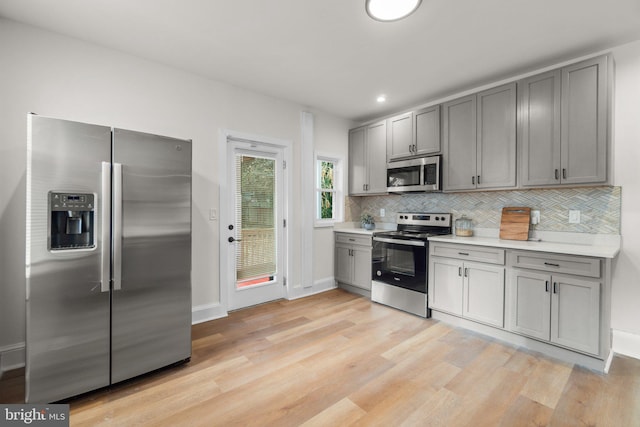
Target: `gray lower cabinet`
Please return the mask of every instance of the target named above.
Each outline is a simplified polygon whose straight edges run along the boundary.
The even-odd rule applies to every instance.
[[[508,257],[510,276],[507,289],[509,309],[508,329],[514,332],[543,340],[579,351],[600,356],[601,307],[602,283],[602,260],[597,258],[525,251],[510,251]]]
[[[430,248],[429,277],[429,307],[435,309],[500,328],[504,327],[504,301],[505,279],[504,250],[489,248],[474,248],[431,243]],[[480,259],[502,265],[494,265],[485,262],[467,261],[471,259]]]
[[[381,194],[387,192],[386,177],[386,159],[387,141],[386,120],[350,130],[349,135],[349,195],[358,195]]]
[[[497,188],[511,188],[516,186],[516,83],[510,83],[469,96],[445,103],[443,107],[443,190],[448,191]]]
[[[522,150],[520,178],[522,186],[527,187],[554,185],[567,185],[601,183],[607,183],[608,119],[609,100],[608,91],[608,56],[601,56],[525,79],[519,82],[521,119],[519,132]]]
[[[601,282],[596,279],[558,274],[550,274],[514,269],[509,282],[511,313],[508,325],[509,330],[583,352],[597,355],[599,351],[600,307]]]
[[[365,235],[335,232],[335,271],[334,275],[337,282],[342,283],[371,291],[371,236]]]

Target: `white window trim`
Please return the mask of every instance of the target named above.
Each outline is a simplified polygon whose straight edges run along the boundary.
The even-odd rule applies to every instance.
[[[331,227],[336,223],[343,222],[344,214],[343,176],[344,174],[344,160],[338,156],[315,152],[314,157],[314,227]],[[334,219],[318,219],[318,198],[319,192],[323,190],[319,188],[319,161],[326,161],[334,163],[334,203],[333,207],[334,211]]]

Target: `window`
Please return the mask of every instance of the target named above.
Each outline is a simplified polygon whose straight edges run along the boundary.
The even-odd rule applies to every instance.
[[[341,191],[341,163],[339,159],[316,155],[316,213],[315,218],[316,222],[316,226],[331,226],[334,222],[342,221],[342,207],[343,203]]]

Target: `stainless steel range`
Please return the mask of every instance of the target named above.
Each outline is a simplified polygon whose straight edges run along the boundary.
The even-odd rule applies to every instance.
[[[428,236],[451,234],[451,213],[397,213],[397,230],[385,232],[375,233],[373,239],[372,264],[372,290],[371,297],[373,301],[424,317],[430,317],[430,311],[427,307],[428,251]]]

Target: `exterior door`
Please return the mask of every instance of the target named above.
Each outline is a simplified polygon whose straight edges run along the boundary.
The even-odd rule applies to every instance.
[[[191,142],[143,133],[113,129],[113,254],[112,329],[112,379],[113,383],[189,358],[191,353]]]
[[[285,198],[283,173],[284,165],[284,149],[270,145],[243,141],[230,141],[230,148],[227,152],[230,189],[227,204],[229,208],[227,233],[221,237],[227,246],[229,301],[229,309],[238,309],[282,298],[285,294],[284,261],[284,212]]]

